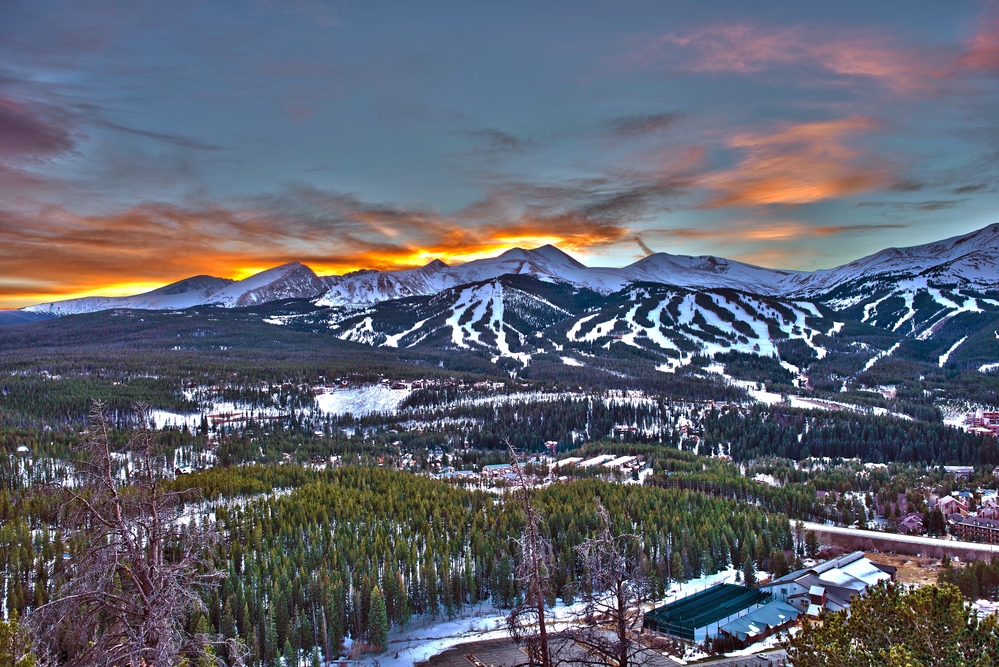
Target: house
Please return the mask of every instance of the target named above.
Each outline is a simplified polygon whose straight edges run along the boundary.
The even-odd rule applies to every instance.
[[[910,513],[899,518],[897,522],[897,528],[900,533],[909,534],[921,534],[925,532],[922,514],[918,513]]]
[[[977,515],[980,518],[999,519],[999,500],[994,496],[989,496],[983,500],[978,510]]]
[[[957,514],[963,515],[967,515],[968,510],[966,502],[949,495],[942,498],[938,501],[936,506],[945,517]]]
[[[868,559],[862,551],[858,551],[791,573],[760,586],[760,590],[771,593],[774,599],[788,604],[814,616],[826,610],[835,611],[848,608],[854,596],[864,594],[868,588],[895,578],[895,567],[878,564]]]
[[[578,464],[583,461],[583,457],[571,457],[559,460],[553,465],[561,468],[574,466]]]
[[[601,464],[603,468],[611,469],[618,468],[623,468],[627,466],[638,458],[635,456],[622,456]]]
[[[513,472],[512,464],[506,463],[504,464],[499,464],[485,465],[482,470],[481,477],[486,478],[497,478],[506,476],[509,473]]]
[[[955,478],[959,479],[967,477],[974,472],[973,466],[944,466],[945,472],[954,474]]]
[[[999,520],[976,517],[963,516],[956,519],[951,528],[951,533],[966,540],[994,544],[999,544]]]

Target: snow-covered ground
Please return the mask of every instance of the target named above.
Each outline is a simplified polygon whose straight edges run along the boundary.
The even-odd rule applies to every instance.
[[[971,607],[973,611],[980,619],[993,614],[999,614],[999,602],[992,601],[984,599],[980,599],[972,603]]]
[[[317,408],[320,412],[333,415],[351,414],[359,416],[377,413],[387,413],[396,412],[411,392],[411,389],[395,389],[382,385],[372,385],[331,390],[315,397]]]
[[[156,429],[162,429],[174,427],[178,428],[182,428],[186,425],[189,430],[193,431],[200,425],[201,415],[196,413],[186,414],[177,413],[161,410],[151,410],[149,414],[151,426]]]
[[[952,353],[961,345],[967,340],[968,336],[964,336],[943,354],[939,358],[939,367],[942,369],[949,359]]]

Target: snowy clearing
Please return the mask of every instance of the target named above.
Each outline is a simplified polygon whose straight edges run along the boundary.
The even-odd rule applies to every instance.
[[[319,411],[327,414],[334,415],[352,414],[356,416],[361,416],[376,413],[389,413],[396,412],[411,392],[411,389],[395,389],[382,385],[371,385],[362,387],[339,389],[332,390],[316,396],[315,400]]]

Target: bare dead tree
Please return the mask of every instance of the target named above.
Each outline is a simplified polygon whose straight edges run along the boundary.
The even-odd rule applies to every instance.
[[[632,533],[614,534],[610,517],[606,509],[598,499],[597,512],[600,524],[595,535],[574,548],[585,572],[577,590],[580,598],[585,604],[587,623],[569,628],[563,635],[566,640],[559,643],[556,659],[562,664],[631,666],[645,663],[650,653],[637,639],[643,620],[643,605],[650,600],[652,588],[648,576],[648,566],[641,548],[640,536]]]
[[[197,491],[177,492],[164,488],[165,457],[157,456],[145,409],[138,407],[139,422],[122,452],[112,449],[113,430],[102,404],[94,402],[89,433],[79,448],[84,458],[75,465],[75,479],[56,490],[65,496],[61,517],[71,535],[83,545],[73,554],[69,579],[54,593],[52,601],[34,610],[27,619],[42,664],[59,664],[71,667],[172,667],[186,658],[212,659],[207,647],[224,642],[219,637],[189,634],[184,625],[194,610],[206,611],[200,593],[219,584],[224,574],[213,566],[213,554],[219,536],[205,525],[184,527],[183,503],[198,499]],[[225,647],[230,663],[241,664],[244,653],[237,644]]]
[[[546,605],[552,590],[551,576],[553,553],[550,541],[543,535],[542,518],[532,503],[530,485],[513,448],[507,442],[512,458],[514,471],[517,477],[517,495],[525,515],[525,525],[521,536],[517,541],[520,558],[516,566],[515,574],[524,594],[522,601],[513,608],[507,618],[508,628],[515,641],[524,645],[530,664],[542,667],[553,667],[546,618]]]

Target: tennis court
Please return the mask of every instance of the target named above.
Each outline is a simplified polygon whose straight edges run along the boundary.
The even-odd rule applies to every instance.
[[[644,627],[692,641],[703,639],[709,626],[738,617],[743,612],[753,607],[769,601],[770,595],[757,589],[731,584],[719,584],[682,599],[657,608],[645,616]]]

